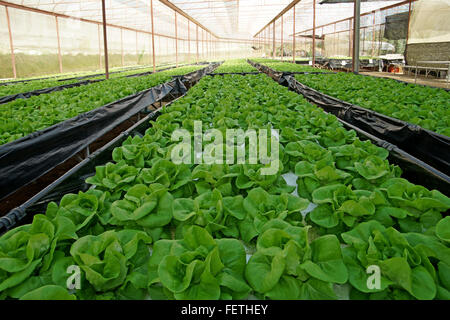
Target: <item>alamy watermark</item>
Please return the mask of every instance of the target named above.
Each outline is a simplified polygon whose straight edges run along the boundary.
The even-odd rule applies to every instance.
[[[66,273],[70,274],[70,275],[67,279],[66,283],[67,289],[72,290],[77,290],[81,289],[81,271],[79,266],[75,265],[71,265],[67,267]]]
[[[226,129],[225,136],[225,140],[222,131],[213,128],[207,130],[203,133],[202,121],[194,121],[194,138],[192,142],[191,132],[185,129],[177,129],[173,131],[171,138],[173,142],[180,142],[171,150],[171,159],[173,163],[178,164],[184,163],[187,164],[224,164],[224,151],[225,153],[225,163],[228,164],[262,164],[266,166],[261,169],[261,175],[272,175],[277,173],[279,168],[279,134],[277,129],[258,129],[258,133],[255,129],[249,129],[245,131],[241,129]],[[248,158],[246,163],[246,152],[248,146]],[[203,147],[203,142],[210,142]],[[268,143],[269,136],[270,131],[270,143]],[[268,152],[270,147],[270,155]]]
[[[381,274],[380,267],[377,265],[369,265],[366,270],[366,273],[371,275],[367,278],[366,284],[368,289],[373,290],[380,290],[381,286]]]

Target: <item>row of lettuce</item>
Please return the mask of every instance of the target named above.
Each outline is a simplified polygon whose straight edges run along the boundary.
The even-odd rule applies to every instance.
[[[402,83],[389,79],[358,75],[350,73],[337,73],[335,74],[296,74],[295,78],[301,83],[326,94],[351,103],[380,113],[385,115],[405,121],[446,136],[450,136],[450,92],[443,89]],[[312,67],[282,62],[267,61],[258,58],[256,61],[277,71],[296,71],[305,72],[314,71]],[[315,71],[325,72],[321,69],[315,69]]]
[[[249,64],[245,59],[230,59],[232,60],[227,60],[218,67],[214,72],[215,73],[241,73],[258,72],[258,70],[254,67]]]
[[[450,217],[442,216],[450,207],[450,199],[438,191],[430,190],[401,178],[401,170],[387,161],[388,152],[366,141],[360,141],[354,131],[346,131],[335,117],[310,104],[302,97],[277,84],[264,74],[246,76],[232,75],[204,78],[183,97],[164,109],[143,136],[130,137],[112,152],[113,161],[97,167],[95,175],[85,181],[95,187],[77,194],[65,194],[59,204],[50,203],[45,213],[35,215],[32,223],[14,229],[0,237],[0,299],[245,299],[251,296],[262,299],[450,299]],[[174,164],[171,160],[172,151],[179,144],[171,139],[173,131],[182,127],[193,136],[195,120],[202,120],[203,132],[213,127],[225,133],[225,129],[279,129],[279,169],[276,174],[263,175],[262,170],[270,164]],[[373,284],[368,280],[370,268],[378,268],[380,277]],[[80,282],[68,279],[78,267],[81,271]],[[284,179],[288,174],[297,176],[295,185]],[[226,146],[217,141],[215,152]],[[203,140],[204,151],[209,143]]]
[[[144,76],[129,78],[114,78],[107,81],[99,82],[84,86],[70,88],[64,90],[32,97],[25,99],[17,99],[0,106],[0,145],[14,141],[36,131],[44,129],[85,112],[89,111],[126,97],[137,93],[168,81],[175,75],[180,75],[195,71],[205,67],[200,65],[175,68]]]
[[[97,75],[94,73],[83,75],[85,77],[89,77],[82,80],[76,79],[63,80],[55,78],[51,78],[47,79],[31,81],[27,82],[19,82],[14,84],[8,85],[0,86],[0,97],[12,95],[34,91],[64,85],[76,83],[86,80],[92,80],[105,79],[104,75]],[[144,68],[140,68],[129,70],[117,71],[113,71],[110,75],[110,79],[140,74],[141,73],[152,72],[154,67],[146,67]],[[168,68],[171,66],[160,66],[156,67],[156,71],[157,70]]]
[[[340,99],[380,113],[395,118],[414,124],[418,125],[424,128],[446,136],[450,136],[450,92],[443,89],[400,83],[392,79],[387,79],[357,75],[349,73],[339,73],[334,75],[295,75],[296,79],[303,84]]]

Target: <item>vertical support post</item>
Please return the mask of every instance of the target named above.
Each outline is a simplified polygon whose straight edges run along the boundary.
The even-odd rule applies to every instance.
[[[106,19],[106,15],[105,0],[102,0],[102,11],[103,31],[104,48],[105,68],[105,78],[108,79],[109,79],[109,68],[108,55],[107,38]]]
[[[363,42],[362,51],[362,55],[366,54],[365,53],[365,45],[366,33],[366,29],[368,28],[364,27],[363,28]]]
[[[295,4],[293,7],[293,49],[292,53],[293,57],[293,63],[295,63],[295,23],[296,17],[295,8]]]
[[[281,18],[281,59],[283,62],[284,55],[283,40],[283,23],[284,25],[283,16],[285,15],[282,15]]]
[[[121,62],[123,68],[124,65],[124,54],[123,39],[123,28],[120,28],[121,34]]]
[[[188,18],[188,61],[190,64],[191,60],[191,53],[190,48],[191,50],[190,37],[190,21]]]
[[[315,63],[315,47],[316,29],[316,2],[317,1],[313,0],[313,33],[312,38],[313,36],[312,43],[312,64],[314,67]]]
[[[63,72],[62,65],[61,47],[60,40],[59,25],[58,20],[58,16],[55,16],[56,32],[57,36],[58,52],[59,70],[60,74],[61,73]]]
[[[177,19],[177,13],[178,12],[174,11],[175,17],[174,16],[175,20],[175,39],[176,55],[176,67],[178,67],[178,36]]]
[[[199,43],[198,28],[198,24],[196,24],[196,61],[197,65],[199,61]]]
[[[275,33],[275,20],[273,23],[273,51],[272,55],[274,59],[276,55],[276,43],[275,36],[276,38]]]
[[[352,18],[349,18],[349,51],[348,56],[351,56],[352,54]]]
[[[375,36],[375,17],[376,19],[375,10],[373,13],[373,19],[372,34],[373,32],[372,39],[372,58],[375,54],[375,39],[376,41]]]
[[[206,30],[205,31],[205,46],[206,58],[208,61],[209,57],[208,41],[208,34]]]
[[[406,37],[405,48],[405,52],[404,54],[406,60],[407,43],[408,44],[410,29],[410,24],[411,10],[412,2],[411,0],[409,1],[408,18],[407,33]]]
[[[15,61],[15,57],[13,41],[11,28],[10,21],[9,13],[7,5],[6,7],[5,5],[7,24],[8,25],[9,39],[10,43],[11,59],[13,73],[13,77],[16,78],[17,78],[16,65]]]
[[[153,4],[153,0],[149,0],[151,1],[151,24],[152,42],[152,56],[153,72],[157,71],[156,70],[155,61],[155,51],[154,34],[154,25]]]
[[[99,69],[102,69],[102,65],[101,52],[101,32],[100,28],[101,29],[100,25],[98,25],[98,41],[99,47],[98,45],[99,53]]]
[[[360,0],[354,0],[354,14],[353,43],[353,50],[352,63],[353,69],[352,71],[356,74],[358,74],[359,70],[359,66],[360,46]]]
[[[337,49],[338,41],[336,39],[336,23],[334,23],[334,31],[333,36],[334,40],[333,38],[334,42],[334,48],[333,52],[334,51],[333,55],[337,55]],[[339,37],[339,34],[337,34],[337,37]]]

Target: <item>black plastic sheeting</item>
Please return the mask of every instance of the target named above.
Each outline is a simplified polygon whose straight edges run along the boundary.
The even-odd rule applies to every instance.
[[[59,202],[63,195],[69,193],[76,193],[79,191],[86,191],[90,186],[85,182],[86,178],[95,174],[95,166],[102,165],[112,160],[112,152],[114,148],[121,146],[128,136],[143,135],[150,125],[150,120],[155,120],[159,114],[159,109],[152,112],[125,131],[101,148],[92,153],[88,157],[71,169],[58,179],[31,198],[20,206],[12,210],[0,218],[0,235],[15,227],[26,223],[30,223],[34,214],[45,212],[47,206],[49,202],[54,201]]]
[[[389,150],[392,162],[398,164],[404,172],[404,176],[412,182],[423,185],[430,189],[437,189],[450,196],[450,138],[422,128],[418,126],[365,109],[327,95],[301,84],[292,75],[284,75],[269,68],[253,62],[248,61],[259,70],[268,70],[268,75],[277,82],[302,95],[311,102],[337,117],[347,128],[355,129],[360,134],[380,146]]]
[[[85,80],[80,82],[63,85],[52,87],[22,93],[16,94],[0,97],[0,104],[2,104],[10,102],[17,99],[25,99],[29,98],[33,96],[37,96],[42,94],[46,94],[70,88],[77,87],[102,81],[105,79],[101,79],[97,80]]]
[[[118,125],[152,104],[170,95],[174,96],[183,94],[195,83],[206,74],[214,70],[220,64],[214,63],[206,67],[183,76],[177,76],[170,81],[82,114],[7,144],[0,146],[0,200],[13,192],[38,178],[85,148],[91,143]]]

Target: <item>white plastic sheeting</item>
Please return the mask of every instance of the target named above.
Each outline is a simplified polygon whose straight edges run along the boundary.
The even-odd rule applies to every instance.
[[[408,42],[409,44],[418,43],[427,43],[446,42],[450,42],[450,0],[419,0],[414,4],[410,20],[410,34]]]

